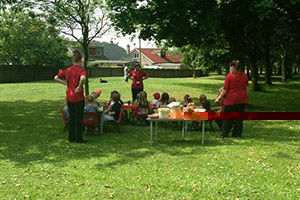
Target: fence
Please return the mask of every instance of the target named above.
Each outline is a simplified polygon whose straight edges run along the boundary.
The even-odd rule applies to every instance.
[[[0,83],[4,83],[27,82],[32,81],[49,80],[53,80],[54,76],[58,73],[60,67],[40,67],[18,66],[0,66]],[[148,73],[149,77],[168,78],[191,77],[193,76],[193,70],[183,69],[146,69],[145,71]],[[116,77],[124,75],[123,68],[95,67],[97,68],[88,68],[88,77]],[[201,70],[196,70],[196,76],[199,77],[205,76],[204,75]]]

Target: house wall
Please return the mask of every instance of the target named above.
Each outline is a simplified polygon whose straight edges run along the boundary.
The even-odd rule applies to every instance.
[[[142,56],[141,61],[143,65],[152,65],[152,62],[147,59],[147,57],[145,57],[142,53]],[[134,52],[131,52],[130,56],[136,61],[139,63],[140,62],[140,58],[135,58],[135,54],[139,54],[140,53],[136,50],[132,51]]]
[[[0,66],[0,83],[4,83],[27,82],[32,81],[49,80],[53,80],[54,77],[58,72],[60,68],[58,67],[40,67],[18,66]],[[148,69],[144,70],[149,74],[150,77],[169,78],[190,77],[194,76],[193,75],[193,70],[185,69]],[[121,77],[124,75],[123,68],[113,68],[95,67],[93,68],[88,68],[87,73],[88,71],[88,77]],[[196,70],[196,76],[199,77],[205,76],[204,75],[201,70]]]

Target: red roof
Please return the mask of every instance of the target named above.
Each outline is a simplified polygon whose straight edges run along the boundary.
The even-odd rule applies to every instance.
[[[155,51],[160,52],[161,50],[162,49],[154,48],[142,48],[141,50],[142,54],[148,58],[152,63],[181,63],[181,56],[179,55],[171,55],[166,52],[165,55],[165,57],[162,57],[156,54]],[[138,51],[141,49],[137,48],[135,49]]]

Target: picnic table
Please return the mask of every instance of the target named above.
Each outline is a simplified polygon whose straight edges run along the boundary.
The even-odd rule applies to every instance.
[[[182,125],[182,139],[184,139],[185,135],[185,134],[187,131],[187,125],[188,121],[202,121],[202,145],[204,144],[205,126],[205,121],[208,120],[208,113],[206,112],[196,113],[194,114],[195,116],[193,117],[193,113],[191,112],[182,112],[180,118],[175,119],[168,117],[170,118],[147,118],[148,121],[150,121],[150,147],[152,144],[153,127],[153,123],[155,123],[155,141],[157,141],[158,123],[161,122],[183,122]]]

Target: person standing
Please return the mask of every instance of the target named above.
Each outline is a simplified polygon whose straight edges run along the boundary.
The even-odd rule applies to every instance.
[[[83,85],[84,85],[86,78],[86,74],[87,74],[85,70],[81,68],[82,60],[81,54],[78,50],[74,50],[72,58],[72,66],[66,69],[55,76],[54,80],[62,84],[67,86],[66,93],[66,97],[67,103],[69,110],[69,127],[70,125],[68,140],[70,142],[84,143],[88,141],[83,140],[82,135],[82,120],[83,118],[85,101]]]
[[[123,83],[127,82],[128,84],[128,78],[129,68],[126,64],[124,68],[124,75],[125,81],[124,79]]]
[[[144,80],[148,78],[148,74],[143,70],[141,70],[141,67],[138,63],[136,66],[135,64],[135,70],[131,71],[128,75],[128,78],[132,80],[131,91],[132,89],[132,102],[134,102],[137,98],[138,93],[139,93],[144,90],[143,81]]]
[[[224,95],[227,97],[223,100],[225,105],[224,112],[244,112],[246,105],[248,102],[248,97],[247,88],[249,84],[247,75],[241,71],[242,67],[239,60],[233,60],[230,64],[230,73],[226,76],[224,86],[222,90],[219,95],[215,101],[215,103],[223,99]],[[243,129],[243,120],[223,120],[222,125],[222,135],[218,136],[221,138],[225,138],[229,136],[228,135],[233,125],[233,130],[232,137],[241,137]]]

